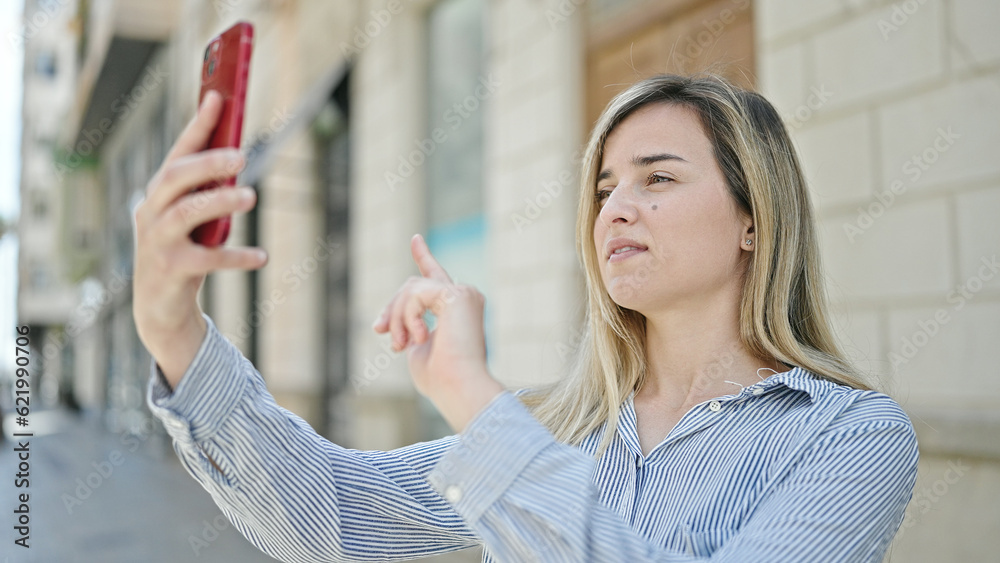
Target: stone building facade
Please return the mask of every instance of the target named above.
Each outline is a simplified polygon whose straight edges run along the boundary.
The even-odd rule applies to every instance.
[[[61,183],[89,205],[96,257],[79,279],[94,279],[95,321],[66,346],[76,350],[74,387],[82,405],[109,410],[118,426],[145,415],[137,396],[145,382],[148,359],[134,335],[128,288],[99,299],[116,278],[131,273],[131,210],[169,145],[195,110],[200,53],[208,39],[241,18],[257,28],[243,144],[249,163],[240,181],[258,188],[258,207],[236,218],[228,244],[265,246],[271,258],[259,272],[221,271],[210,276],[200,300],[219,327],[256,364],[278,401],[339,444],[364,449],[387,449],[451,433],[429,403],[414,391],[405,363],[369,325],[407,276],[419,274],[408,249],[410,236],[420,231],[452,277],[479,287],[487,295],[486,328],[490,371],[508,387],[533,385],[561,376],[583,320],[583,281],[574,246],[580,148],[603,105],[627,84],[656,72],[691,72],[711,68],[768,95],[785,118],[805,165],[821,227],[822,254],[841,335],[854,360],[903,405],[918,428],[922,455],[917,492],[889,561],[987,560],[996,550],[1000,512],[988,501],[1000,494],[1000,449],[995,445],[1000,413],[1000,376],[988,352],[1000,336],[1000,283],[995,258],[1000,246],[1000,161],[992,155],[1000,144],[1000,45],[988,24],[1000,19],[996,3],[985,0],[823,1],[811,0],[374,0],[347,2],[312,0],[180,0],[150,4],[92,0],[71,26],[85,50],[75,76],[75,98],[66,102],[59,145],[78,150],[90,123],[113,120],[86,165],[70,170]],[[75,264],[79,254],[65,245],[53,263]],[[119,74],[125,87],[102,92],[100,86]],[[123,95],[131,106],[126,115],[111,108]],[[465,553],[454,560],[478,561],[478,553]]]

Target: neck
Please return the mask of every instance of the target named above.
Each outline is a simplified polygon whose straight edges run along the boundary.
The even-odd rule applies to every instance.
[[[740,344],[739,332],[738,297],[730,292],[726,298],[655,312],[646,316],[647,373],[642,388],[635,393],[637,397],[662,401],[674,408],[686,408],[715,397],[739,392],[740,385],[747,386],[761,380],[756,371],[761,367],[781,372],[789,369],[773,359],[756,358]],[[763,378],[773,373],[762,372]]]

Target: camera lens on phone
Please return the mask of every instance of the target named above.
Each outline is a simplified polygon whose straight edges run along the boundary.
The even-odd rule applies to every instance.
[[[208,75],[210,76],[214,73],[215,63],[215,59],[213,59],[209,62],[208,69]]]

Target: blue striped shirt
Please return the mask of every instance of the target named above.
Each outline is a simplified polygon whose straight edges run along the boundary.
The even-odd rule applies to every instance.
[[[322,438],[302,419],[277,405],[254,367],[205,315],[209,331],[183,379],[172,393],[154,360],[146,400],[173,439],[174,448],[187,471],[206,489],[236,528],[261,550],[282,561],[384,561],[416,558],[483,545],[483,561],[687,562],[692,561],[880,561],[900,525],[915,482],[918,454],[913,426],[899,405],[883,393],[857,390],[823,380],[798,367],[692,408],[647,456],[641,455],[632,396],[625,400],[615,440],[599,460],[593,458],[604,427],[599,428],[577,447],[557,442],[509,390],[498,394],[459,434],[387,451],[347,449]]]

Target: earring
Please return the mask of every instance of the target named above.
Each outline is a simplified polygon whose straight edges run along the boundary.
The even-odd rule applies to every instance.
[[[747,245],[751,245],[752,243],[752,239],[746,239],[746,241],[745,241]]]

